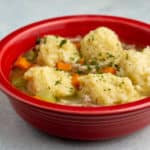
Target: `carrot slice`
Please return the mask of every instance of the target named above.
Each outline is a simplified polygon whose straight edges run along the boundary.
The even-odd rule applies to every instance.
[[[79,64],[83,65],[85,60],[83,59],[85,58],[81,58],[79,61]]]
[[[77,41],[72,43],[76,44],[75,45],[77,49],[80,49],[81,46],[79,41]]]
[[[60,70],[66,71],[70,71],[72,69],[72,65],[67,63],[62,62],[58,62],[57,64],[56,62],[56,67]]]
[[[105,73],[109,73],[116,74],[116,69],[112,67],[107,67],[101,70],[103,71],[101,72]]]
[[[18,58],[15,63],[14,66],[17,67],[21,69],[29,69],[27,68],[31,67],[32,64],[25,58],[25,57],[22,56],[18,57]]]
[[[37,99],[38,99],[42,100],[41,99],[39,96],[33,95],[35,96],[30,96]]]
[[[79,88],[80,85],[79,76],[78,74],[73,74],[72,77],[72,85],[77,88]]]

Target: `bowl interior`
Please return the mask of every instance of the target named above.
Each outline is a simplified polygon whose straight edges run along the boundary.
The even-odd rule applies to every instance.
[[[121,40],[122,41],[130,44],[134,44],[138,46],[139,47],[143,47],[149,45],[150,45],[150,26],[147,24],[133,20],[116,17],[109,16],[87,15],[81,15],[79,16],[74,16],[55,18],[42,21],[26,26],[12,33],[2,40],[0,44],[0,71],[1,85],[2,89],[7,89],[7,93],[11,94],[15,92],[15,96],[24,97],[17,90],[13,88],[9,82],[9,78],[10,72],[12,65],[18,56],[33,47],[37,38],[43,36],[47,34],[51,34],[58,35],[66,37],[74,37],[79,35],[83,36],[89,32],[91,30],[96,28],[100,26],[105,26],[110,28],[116,32],[119,36]],[[23,99],[28,99],[29,101],[29,99],[28,95]],[[17,91],[12,91],[15,90]]]

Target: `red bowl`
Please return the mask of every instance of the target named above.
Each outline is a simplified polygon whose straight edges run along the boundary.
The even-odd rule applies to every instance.
[[[50,19],[34,23],[24,27],[10,34],[6,37],[0,42],[0,87],[3,92],[7,94],[10,101],[12,105],[18,114],[25,120],[35,127],[40,129],[46,132],[51,135],[68,138],[84,140],[89,140],[108,139],[125,135],[133,132],[142,128],[150,123],[150,97],[136,102],[120,105],[114,106],[100,107],[89,107],[67,106],[56,104],[49,103],[37,100],[19,91],[10,84],[9,80],[9,76],[12,65],[18,56],[26,51],[35,45],[35,41],[37,38],[46,34],[55,34],[63,36],[72,37],[79,35],[85,35],[89,31],[99,26],[106,26],[116,31],[122,41],[133,44],[142,47],[150,44],[150,25],[145,23],[129,19],[122,18],[118,17],[109,16],[91,15],[81,15],[77,16],[69,16]]]

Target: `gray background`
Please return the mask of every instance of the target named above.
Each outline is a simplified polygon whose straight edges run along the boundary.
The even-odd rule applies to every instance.
[[[2,38],[9,33],[17,28],[32,22],[40,20],[51,17],[58,16],[74,14],[82,14],[86,13],[91,14],[108,14],[112,15],[123,16],[133,18],[144,21],[148,23],[150,22],[150,0],[0,0],[0,38]],[[12,109],[9,103],[7,98],[4,94],[0,92],[0,150],[63,150],[112,150],[150,150],[150,126],[138,132],[126,137],[113,140],[106,141],[88,142],[80,142],[61,139],[54,137],[49,136],[34,129],[23,121]]]

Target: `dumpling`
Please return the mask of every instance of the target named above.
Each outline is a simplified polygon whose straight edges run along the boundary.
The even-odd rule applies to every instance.
[[[90,74],[83,76],[80,77],[81,90],[80,95],[89,95],[91,99],[92,99],[94,104],[107,105],[121,104],[134,101],[139,99],[140,97],[139,95],[132,84],[132,83],[129,78],[123,77],[118,77],[109,73],[104,73],[106,74]]]
[[[122,69],[122,75],[125,76],[129,77],[132,81],[134,85],[135,84],[137,89],[141,94],[145,95],[150,96],[150,48],[146,47],[143,51],[128,50],[124,55],[124,57],[122,57],[122,61],[120,61],[120,66]]]
[[[116,33],[110,29],[105,27],[100,27],[94,30],[89,32],[81,41],[81,53],[84,58],[88,61],[94,60],[104,62],[104,61],[110,63],[116,61],[116,63],[117,63],[122,51],[122,46]]]
[[[33,94],[33,95],[37,95],[37,93],[42,91],[44,90],[49,91],[49,93],[56,97],[61,97],[70,96],[74,94],[75,90],[73,86],[72,87],[71,79],[71,75],[68,73],[63,71],[59,71],[53,68],[51,68],[47,66],[36,66],[29,69],[29,70],[25,72],[24,77],[27,81],[28,83],[27,87],[29,92]]]
[[[39,53],[38,51],[37,63],[41,65],[47,65],[51,67],[54,67],[58,61],[63,61],[67,63],[74,63],[78,61],[80,57],[78,51],[75,46],[69,39],[64,39],[66,38],[50,35],[44,37],[40,40],[40,44],[38,45]]]

